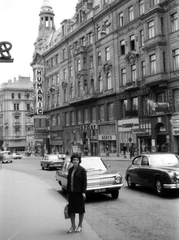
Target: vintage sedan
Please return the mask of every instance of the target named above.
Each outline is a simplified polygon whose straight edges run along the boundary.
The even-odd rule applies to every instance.
[[[166,192],[166,190],[173,189],[179,189],[179,158],[176,154],[168,153],[151,153],[147,154],[142,154],[137,156],[133,159],[132,164],[127,168],[125,178],[127,182],[129,188],[134,188],[137,184],[155,189],[156,194],[159,196],[163,196]]]
[[[87,194],[94,193],[102,193],[111,194],[111,195],[113,199],[117,199],[119,194],[119,189],[123,186],[122,177],[120,173],[118,172],[114,172],[107,168],[106,166],[100,157],[82,157],[81,161],[82,160],[80,165],[86,169],[87,173]],[[68,157],[64,162],[61,170],[57,170],[56,173],[56,179],[61,186],[64,191],[67,189],[67,177],[69,168],[73,165]]]
[[[61,168],[62,166],[62,164],[64,160],[65,159],[59,158],[60,157],[56,154],[48,154],[50,155],[46,155],[41,159],[40,164],[43,171],[45,168],[49,170],[53,168]]]
[[[22,155],[19,153],[13,153],[12,156],[13,159],[22,159]]]

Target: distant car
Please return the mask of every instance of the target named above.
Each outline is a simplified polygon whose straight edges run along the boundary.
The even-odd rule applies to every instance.
[[[115,171],[115,172],[108,169],[100,157],[82,157],[80,165],[86,169],[87,173],[87,194],[94,193],[102,193],[111,194],[111,195],[113,199],[117,199],[118,197],[120,188],[123,186],[122,177],[120,173]],[[69,158],[66,158],[63,163],[62,169],[56,171],[56,179],[61,186],[64,192],[67,188],[67,177],[69,168],[73,165],[72,164]]]
[[[13,159],[12,156],[11,151],[0,151],[0,156],[2,156],[2,163],[10,163],[8,162],[12,163]]]
[[[12,155],[13,159],[22,159],[22,155],[19,153],[13,153]]]
[[[136,184],[152,188],[154,188],[157,195],[159,196],[163,196],[166,192],[167,189],[179,189],[179,158],[176,154],[168,153],[151,153],[147,154],[142,154],[137,156],[133,159],[132,164],[127,168],[125,178],[127,182],[129,188],[135,188]]]
[[[60,153],[58,153],[58,155],[59,159],[63,159],[63,161],[66,157],[66,154]]]
[[[48,154],[50,155],[45,155],[40,162],[40,164],[42,168],[42,169],[46,169],[45,168],[49,170],[53,168],[61,168],[62,166],[63,160],[62,158],[58,158],[60,157],[56,154]]]

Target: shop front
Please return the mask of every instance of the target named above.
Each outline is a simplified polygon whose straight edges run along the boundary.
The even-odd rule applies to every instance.
[[[172,142],[171,151],[175,153],[179,154],[179,115],[175,115],[171,117],[171,126],[172,132],[171,136],[172,134],[171,138]]]
[[[63,150],[63,131],[61,130],[54,130],[56,131],[51,131],[50,138],[50,145],[51,153],[64,153]]]
[[[98,136],[99,146],[99,150],[100,156],[117,156],[116,139],[116,134],[105,135],[103,134],[99,134]]]

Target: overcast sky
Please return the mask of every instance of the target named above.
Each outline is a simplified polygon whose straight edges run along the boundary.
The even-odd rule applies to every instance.
[[[11,51],[11,55],[14,60],[14,63],[0,63],[0,84],[14,78],[14,77],[18,78],[18,76],[30,76],[32,81],[32,69],[30,65],[32,58],[34,50],[34,43],[38,36],[39,16],[40,10],[44,0],[0,0],[0,42],[5,41],[11,42],[13,46]],[[79,0],[49,0],[50,4],[52,5],[55,16],[55,23],[56,29],[60,28],[60,24],[64,19],[68,19],[72,17],[75,13],[75,7]]]

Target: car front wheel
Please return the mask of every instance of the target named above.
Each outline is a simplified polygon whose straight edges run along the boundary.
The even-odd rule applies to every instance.
[[[155,191],[158,196],[163,196],[164,194],[163,182],[162,182],[161,178],[158,177],[155,182]]]
[[[117,190],[112,192],[111,191],[111,195],[113,199],[117,199],[119,195],[119,190]]]
[[[130,175],[127,176],[127,181],[128,187],[132,189],[135,188],[135,184],[133,183],[132,183]]]

